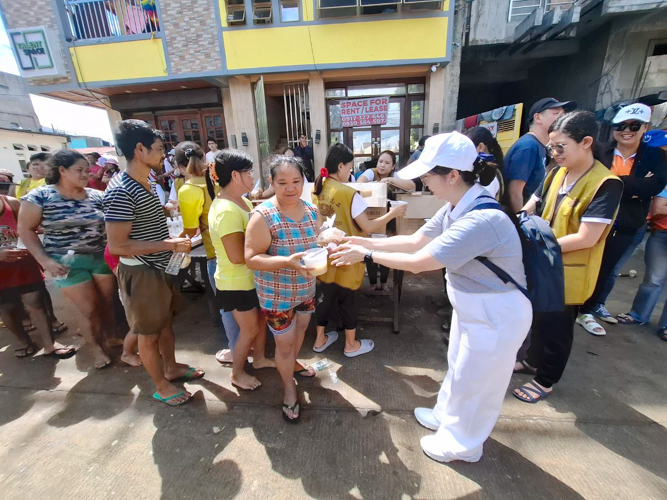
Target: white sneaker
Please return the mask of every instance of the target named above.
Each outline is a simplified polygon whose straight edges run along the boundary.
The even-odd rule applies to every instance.
[[[419,424],[428,429],[432,430],[437,431],[441,423],[433,416],[433,410],[429,408],[415,408],[414,413],[415,417]]]
[[[421,447],[423,451],[429,458],[442,463],[446,463],[454,461],[477,462],[481,459],[483,453],[483,449],[474,455],[469,457],[462,457],[449,452],[444,452],[440,450],[437,441],[437,437],[434,435],[423,437],[420,441]]]

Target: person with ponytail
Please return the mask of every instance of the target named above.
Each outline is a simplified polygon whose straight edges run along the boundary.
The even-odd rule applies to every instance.
[[[475,146],[478,153],[478,158],[482,159],[488,163],[493,164],[497,170],[496,177],[486,188],[488,192],[498,200],[502,200],[504,195],[504,184],[502,174],[504,155],[501,147],[496,139],[490,131],[484,127],[478,126],[468,130],[465,135],[470,138]]]
[[[316,180],[313,195],[313,200],[323,217],[336,216],[334,226],[350,236],[357,236],[382,230],[389,221],[405,214],[407,205],[392,207],[388,213],[371,221],[366,214],[368,205],[356,190],[343,184],[348,180],[353,166],[354,157],[352,151],[342,143],[336,143],[329,148],[325,161],[325,166]],[[336,305],[340,313],[345,333],[344,355],[348,357],[354,357],[373,351],[374,341],[366,339],[356,340],[356,292],[361,286],[364,275],[364,263],[338,268],[330,265],[326,273],[320,276],[322,299],[317,306],[317,336],[312,350],[321,353],[339,338],[335,330],[325,333],[331,311]]]
[[[427,140],[420,158],[399,172],[399,178],[420,178],[433,194],[447,203],[436,215],[413,235],[404,235],[383,239],[351,237],[331,254],[333,266],[349,266],[363,261],[376,263],[395,269],[417,273],[447,268],[448,293],[453,309],[447,358],[448,370],[434,408],[417,408],[414,413],[417,420],[423,426],[437,432],[421,439],[421,446],[426,455],[437,461],[446,462],[457,460],[476,462],[481,458],[484,444],[496,423],[512,373],[517,351],[528,333],[533,315],[531,303],[514,284],[506,283],[476,258],[483,257],[504,270],[521,286],[527,287],[520,236],[512,221],[501,209],[476,207],[480,205],[497,204],[485,188],[495,177],[495,168],[479,158],[472,140],[457,132],[432,136]]]
[[[200,230],[207,257],[207,270],[211,286],[215,290],[214,274],[216,269],[216,255],[208,227],[208,216],[212,202],[219,187],[213,186],[214,191],[211,195],[207,187],[208,165],[203,161],[205,157],[203,150],[197,143],[187,141],[178,144],[174,151],[175,171],[181,173],[181,177],[175,177],[174,184],[177,195],[178,204],[183,220],[184,232],[183,236],[194,237]],[[230,311],[221,310],[222,323],[228,342],[228,348],[216,351],[216,360],[222,364],[231,364],[233,360],[232,352],[239,334],[239,327]]]
[[[624,187],[623,182],[594,157],[595,139],[598,134],[598,124],[592,112],[576,111],[561,116],[551,125],[546,149],[558,165],[549,174],[542,185],[523,209],[529,213],[534,212],[548,221],[561,247],[565,276],[565,308],[562,312],[535,313],[529,347],[523,345],[514,371],[536,375],[534,380],[514,390],[513,395],[523,402],[535,403],[549,396],[562,376],[570,355],[575,321],[580,322],[593,335],[604,335],[605,331],[590,314],[578,319],[578,311],[593,294],[598,281],[607,239],[617,215]]]
[[[377,160],[377,167],[365,170],[356,181],[361,183],[374,182],[382,182],[402,189],[408,191],[414,191],[416,186],[414,181],[407,179],[401,179],[395,176],[397,164],[397,159],[395,153],[389,150],[384,150],[379,156]]]
[[[233,315],[234,322],[239,326],[240,332],[234,343],[230,342],[230,348],[233,358],[231,383],[243,390],[254,390],[261,385],[259,380],[245,371],[245,365],[252,346],[254,350],[252,366],[256,369],[275,367],[275,361],[265,358],[266,322],[261,314],[252,272],[246,265],[244,254],[245,234],[253,204],[242,195],[251,190],[254,184],[253,173],[253,161],[247,154],[237,150],[228,149],[217,152],[214,157],[214,162],[209,165],[206,179],[208,195],[214,198],[209,210],[207,225],[210,232],[217,262],[214,277],[216,292],[216,298],[222,310]]]

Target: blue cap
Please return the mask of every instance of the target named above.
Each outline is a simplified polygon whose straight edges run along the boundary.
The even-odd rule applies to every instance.
[[[646,144],[652,147],[660,147],[667,146],[667,131],[658,129],[646,132],[643,139]]]

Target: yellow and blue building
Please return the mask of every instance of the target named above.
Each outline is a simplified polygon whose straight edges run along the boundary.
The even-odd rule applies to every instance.
[[[316,166],[322,164],[328,144],[338,140],[352,147],[359,162],[375,157],[384,149],[394,150],[403,163],[421,136],[443,130],[447,111],[448,62],[452,61],[454,0],[64,0],[0,0],[4,20],[23,76],[29,80],[30,92],[106,109],[112,123],[122,118],[142,118],[165,132],[169,147],[183,140],[193,140],[205,146],[210,137],[224,145],[244,149],[258,161],[280,146],[295,144],[300,133],[307,134],[315,150]],[[340,101],[365,97],[390,97],[386,124],[355,127],[342,127]]]

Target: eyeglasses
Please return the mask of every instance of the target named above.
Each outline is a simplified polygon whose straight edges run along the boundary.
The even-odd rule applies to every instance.
[[[557,144],[553,145],[549,144],[545,146],[546,152],[551,156],[553,156],[555,152],[556,154],[560,155],[564,154],[566,146],[565,144]]]
[[[623,131],[627,128],[632,132],[638,132],[641,128],[643,126],[643,122],[637,121],[630,122],[622,122],[618,124],[613,125],[614,130],[619,131]]]

